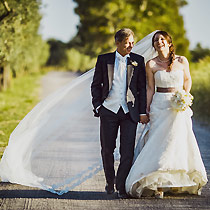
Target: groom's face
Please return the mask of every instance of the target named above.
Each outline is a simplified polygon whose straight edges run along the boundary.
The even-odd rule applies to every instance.
[[[123,56],[124,56],[130,53],[134,45],[134,39],[132,35],[130,35],[130,36],[121,41],[122,42],[116,41],[117,51]]]

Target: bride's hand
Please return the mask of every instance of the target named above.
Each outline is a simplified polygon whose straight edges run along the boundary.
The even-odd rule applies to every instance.
[[[149,121],[149,117],[146,115],[141,115],[140,118],[140,123],[145,124],[147,124]]]

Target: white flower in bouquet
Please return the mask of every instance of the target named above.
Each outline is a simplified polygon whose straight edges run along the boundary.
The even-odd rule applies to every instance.
[[[179,90],[181,91],[176,91],[172,97],[171,100],[171,106],[177,111],[182,111],[186,110],[186,108],[192,105],[193,96],[189,93],[188,93],[183,90]]]

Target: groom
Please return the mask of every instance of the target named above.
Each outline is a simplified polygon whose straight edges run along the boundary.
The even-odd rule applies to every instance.
[[[125,189],[125,181],[132,165],[133,158],[137,123],[140,122],[144,124],[148,122],[148,118],[146,114],[146,83],[144,58],[141,56],[131,52],[134,44],[134,35],[133,31],[127,28],[125,28],[118,31],[115,35],[115,43],[117,48],[115,52],[99,55],[96,64],[93,80],[91,85],[92,101],[94,108],[95,117],[100,117],[100,130],[101,152],[106,180],[107,183],[105,187],[107,194],[111,194],[114,193],[114,184],[116,180],[116,188],[118,191],[118,198],[128,198]],[[120,161],[115,180],[114,161],[114,156],[113,154],[116,147],[116,140],[119,127],[120,129]]]

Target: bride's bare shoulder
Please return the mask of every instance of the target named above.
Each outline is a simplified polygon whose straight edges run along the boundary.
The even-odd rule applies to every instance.
[[[148,62],[147,60],[146,66],[151,69],[155,67],[157,62],[157,57],[156,57],[152,59],[151,58]]]
[[[176,57],[175,57],[178,61],[179,63],[186,64],[188,63],[188,59],[184,56],[176,55]]]

